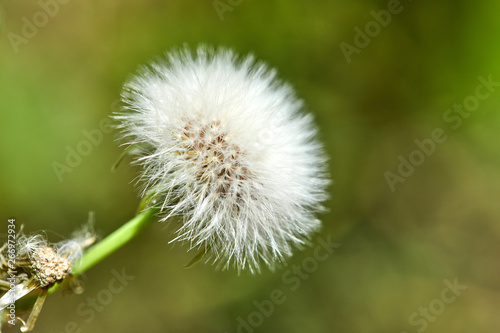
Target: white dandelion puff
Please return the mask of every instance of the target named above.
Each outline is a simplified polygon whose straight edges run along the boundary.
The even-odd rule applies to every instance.
[[[240,58],[229,50],[222,49],[216,51],[201,46],[194,55],[188,49],[173,53],[143,69],[126,83],[122,96],[126,106],[124,111],[115,115],[127,143],[142,148],[142,155],[135,160],[145,167],[141,176],[144,186],[143,196],[153,195],[159,197],[164,220],[175,215],[182,216],[182,223],[177,232],[177,240],[187,241],[193,246],[210,251],[214,260],[226,268],[231,265],[241,269],[259,270],[259,263],[264,262],[270,267],[292,254],[292,248],[303,244],[320,225],[316,215],[326,197],[326,187],[329,183],[326,173],[326,159],[321,145],[317,140],[317,131],[311,115],[305,112],[302,101],[296,97],[291,87],[276,79],[276,72],[252,57]]]

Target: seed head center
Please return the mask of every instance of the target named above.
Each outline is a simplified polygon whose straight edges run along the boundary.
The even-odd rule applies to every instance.
[[[236,195],[240,186],[239,182],[247,178],[248,174],[247,168],[243,166],[242,160],[244,153],[239,146],[232,142],[229,134],[219,120],[213,120],[199,125],[199,121],[184,119],[184,125],[179,136],[181,149],[180,153],[183,157],[196,171],[196,178],[198,183],[212,189],[218,194],[225,196],[231,193]]]
[[[50,247],[41,247],[34,250],[30,257],[31,267],[34,278],[39,282],[41,287],[45,287],[60,281],[64,279],[69,273],[71,269],[71,262],[66,258],[60,256]]]

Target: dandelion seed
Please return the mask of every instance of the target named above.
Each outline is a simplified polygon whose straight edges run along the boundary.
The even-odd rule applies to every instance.
[[[208,257],[225,268],[232,265],[239,269],[259,270],[261,261],[271,267],[292,254],[292,249],[305,243],[311,233],[319,228],[321,222],[315,217],[326,197],[326,187],[329,183],[326,173],[326,159],[321,145],[317,140],[317,131],[311,115],[305,112],[302,102],[295,95],[291,87],[276,78],[276,73],[252,57],[240,58],[229,50],[223,49],[216,51],[201,46],[194,55],[188,49],[170,53],[165,58],[145,67],[125,85],[123,95],[125,110],[115,115],[124,138],[131,147],[142,147],[142,154],[134,160],[145,167],[141,179],[144,185],[143,197],[154,197],[162,208],[162,222],[174,215],[182,216],[182,224],[178,230],[176,240],[187,241],[194,247],[210,253]]]
[[[29,237],[21,233],[18,240],[17,245],[17,252],[19,256],[25,256],[30,257],[37,249],[42,248],[48,246],[46,238],[40,234],[31,235]]]

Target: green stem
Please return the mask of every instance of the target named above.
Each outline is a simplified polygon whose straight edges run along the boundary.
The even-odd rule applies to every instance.
[[[123,225],[118,229],[85,252],[80,264],[72,268],[72,274],[79,275],[83,273],[113,253],[132,239],[155,220],[154,217],[156,214],[157,210],[153,208],[149,208],[133,218],[133,219]]]

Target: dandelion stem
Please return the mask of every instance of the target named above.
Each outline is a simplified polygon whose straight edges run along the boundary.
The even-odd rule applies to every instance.
[[[79,275],[86,271],[113,253],[118,249],[127,243],[143,230],[146,227],[153,222],[157,211],[155,208],[150,208],[135,216],[133,219],[126,223],[118,229],[85,252],[80,264],[73,267],[72,274]]]

